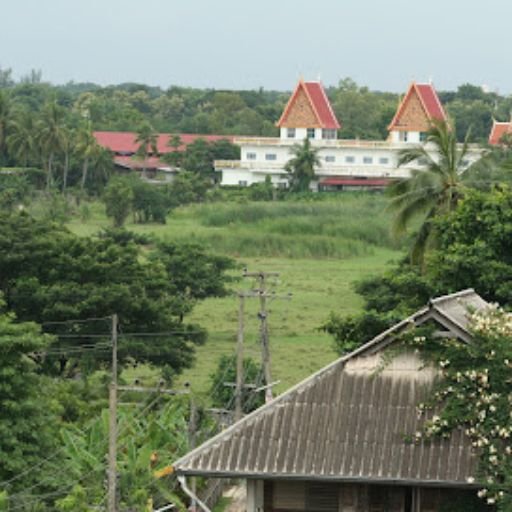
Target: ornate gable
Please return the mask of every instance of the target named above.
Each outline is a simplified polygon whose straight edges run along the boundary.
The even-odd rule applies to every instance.
[[[430,127],[430,119],[422,103],[419,94],[414,87],[411,92],[407,96],[399,109],[397,118],[395,119],[391,129],[399,131],[417,131],[419,132],[428,131]]]
[[[306,92],[303,82],[300,82],[296,90],[290,99],[285,109],[281,118],[278,123],[278,127],[295,128],[320,127],[320,123],[318,117],[313,108],[309,97]]]

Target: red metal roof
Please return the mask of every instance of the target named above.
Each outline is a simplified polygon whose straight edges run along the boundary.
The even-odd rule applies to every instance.
[[[331,178],[326,178],[320,182],[320,185],[340,185],[351,186],[374,187],[383,187],[388,186],[392,181],[388,179],[361,179],[353,178],[333,177]]]
[[[512,135],[512,122],[500,122],[494,121],[489,138],[489,144],[494,145],[498,145],[504,135],[508,134]]]
[[[95,131],[94,135],[99,145],[109,149],[115,153],[134,153],[138,150],[138,145],[135,141],[137,137],[137,133],[131,132]],[[212,135],[178,134],[182,142],[182,146],[178,147],[178,151],[184,151],[187,146],[199,138],[211,142],[225,139],[233,142],[235,136]],[[168,144],[171,135],[167,134],[158,134],[157,147],[159,154],[165,154],[173,151],[173,148],[169,147]]]
[[[388,128],[388,130],[392,130],[400,118],[408,102],[413,94],[417,94],[423,107],[425,113],[429,120],[435,120],[446,121],[447,117],[446,114],[433,85],[431,84],[416,84],[414,81],[410,86],[393,119]]]
[[[305,82],[300,80],[289,100],[285,108],[281,117],[277,123],[277,126],[280,127],[284,121],[295,101],[295,99],[301,90],[304,90],[312,108],[315,113],[319,126],[325,129],[339,129],[340,125],[335,115],[321,82]]]

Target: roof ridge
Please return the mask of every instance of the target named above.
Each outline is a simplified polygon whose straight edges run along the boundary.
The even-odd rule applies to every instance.
[[[437,304],[444,301],[472,294],[476,294],[475,290],[473,288],[469,288],[467,289],[461,290],[457,292],[452,293],[430,299],[429,303],[432,304]]]

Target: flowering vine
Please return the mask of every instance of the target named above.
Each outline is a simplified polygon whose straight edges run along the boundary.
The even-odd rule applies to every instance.
[[[512,511],[512,314],[494,306],[483,311],[468,313],[472,341],[468,343],[436,336],[431,328],[421,327],[405,333],[402,340],[405,344],[418,349],[425,361],[437,366],[442,377],[434,388],[432,396],[427,402],[418,405],[418,413],[424,415],[427,410],[433,410],[433,416],[425,421],[423,431],[415,433],[414,439],[418,441],[436,436],[448,437],[455,428],[463,428],[479,458],[478,473],[468,482],[481,484],[478,494],[487,504],[496,506],[498,511]]]

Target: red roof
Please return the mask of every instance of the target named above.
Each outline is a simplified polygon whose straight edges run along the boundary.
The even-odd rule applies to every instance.
[[[415,93],[417,94],[423,107],[425,114],[429,120],[435,120],[446,121],[447,117],[433,84],[416,84],[414,81],[410,86],[393,119],[388,128],[388,130],[392,130],[400,118],[411,96]]]
[[[305,82],[300,80],[289,100],[277,125],[279,127],[283,124],[300,91],[304,90],[317,119],[319,126],[325,129],[339,129],[340,125],[335,115],[321,82]]]
[[[334,177],[331,178],[327,178],[321,181],[319,185],[337,185],[352,186],[375,187],[383,187],[388,186],[392,181],[388,179],[360,179],[354,178]]]
[[[123,132],[95,131],[94,135],[99,145],[109,149],[118,154],[123,153],[132,154],[137,151],[138,145],[135,141],[138,135],[133,132]],[[184,134],[178,134],[183,144],[178,149],[178,151],[184,151],[187,146],[199,138],[207,141],[212,142],[224,139],[233,142],[235,136],[206,135]],[[167,134],[158,134],[157,147],[159,154],[165,154],[175,150],[167,145],[171,135]]]
[[[502,137],[507,134],[512,135],[512,122],[500,122],[494,121],[489,138],[489,144],[494,145],[498,145],[501,141]]]

